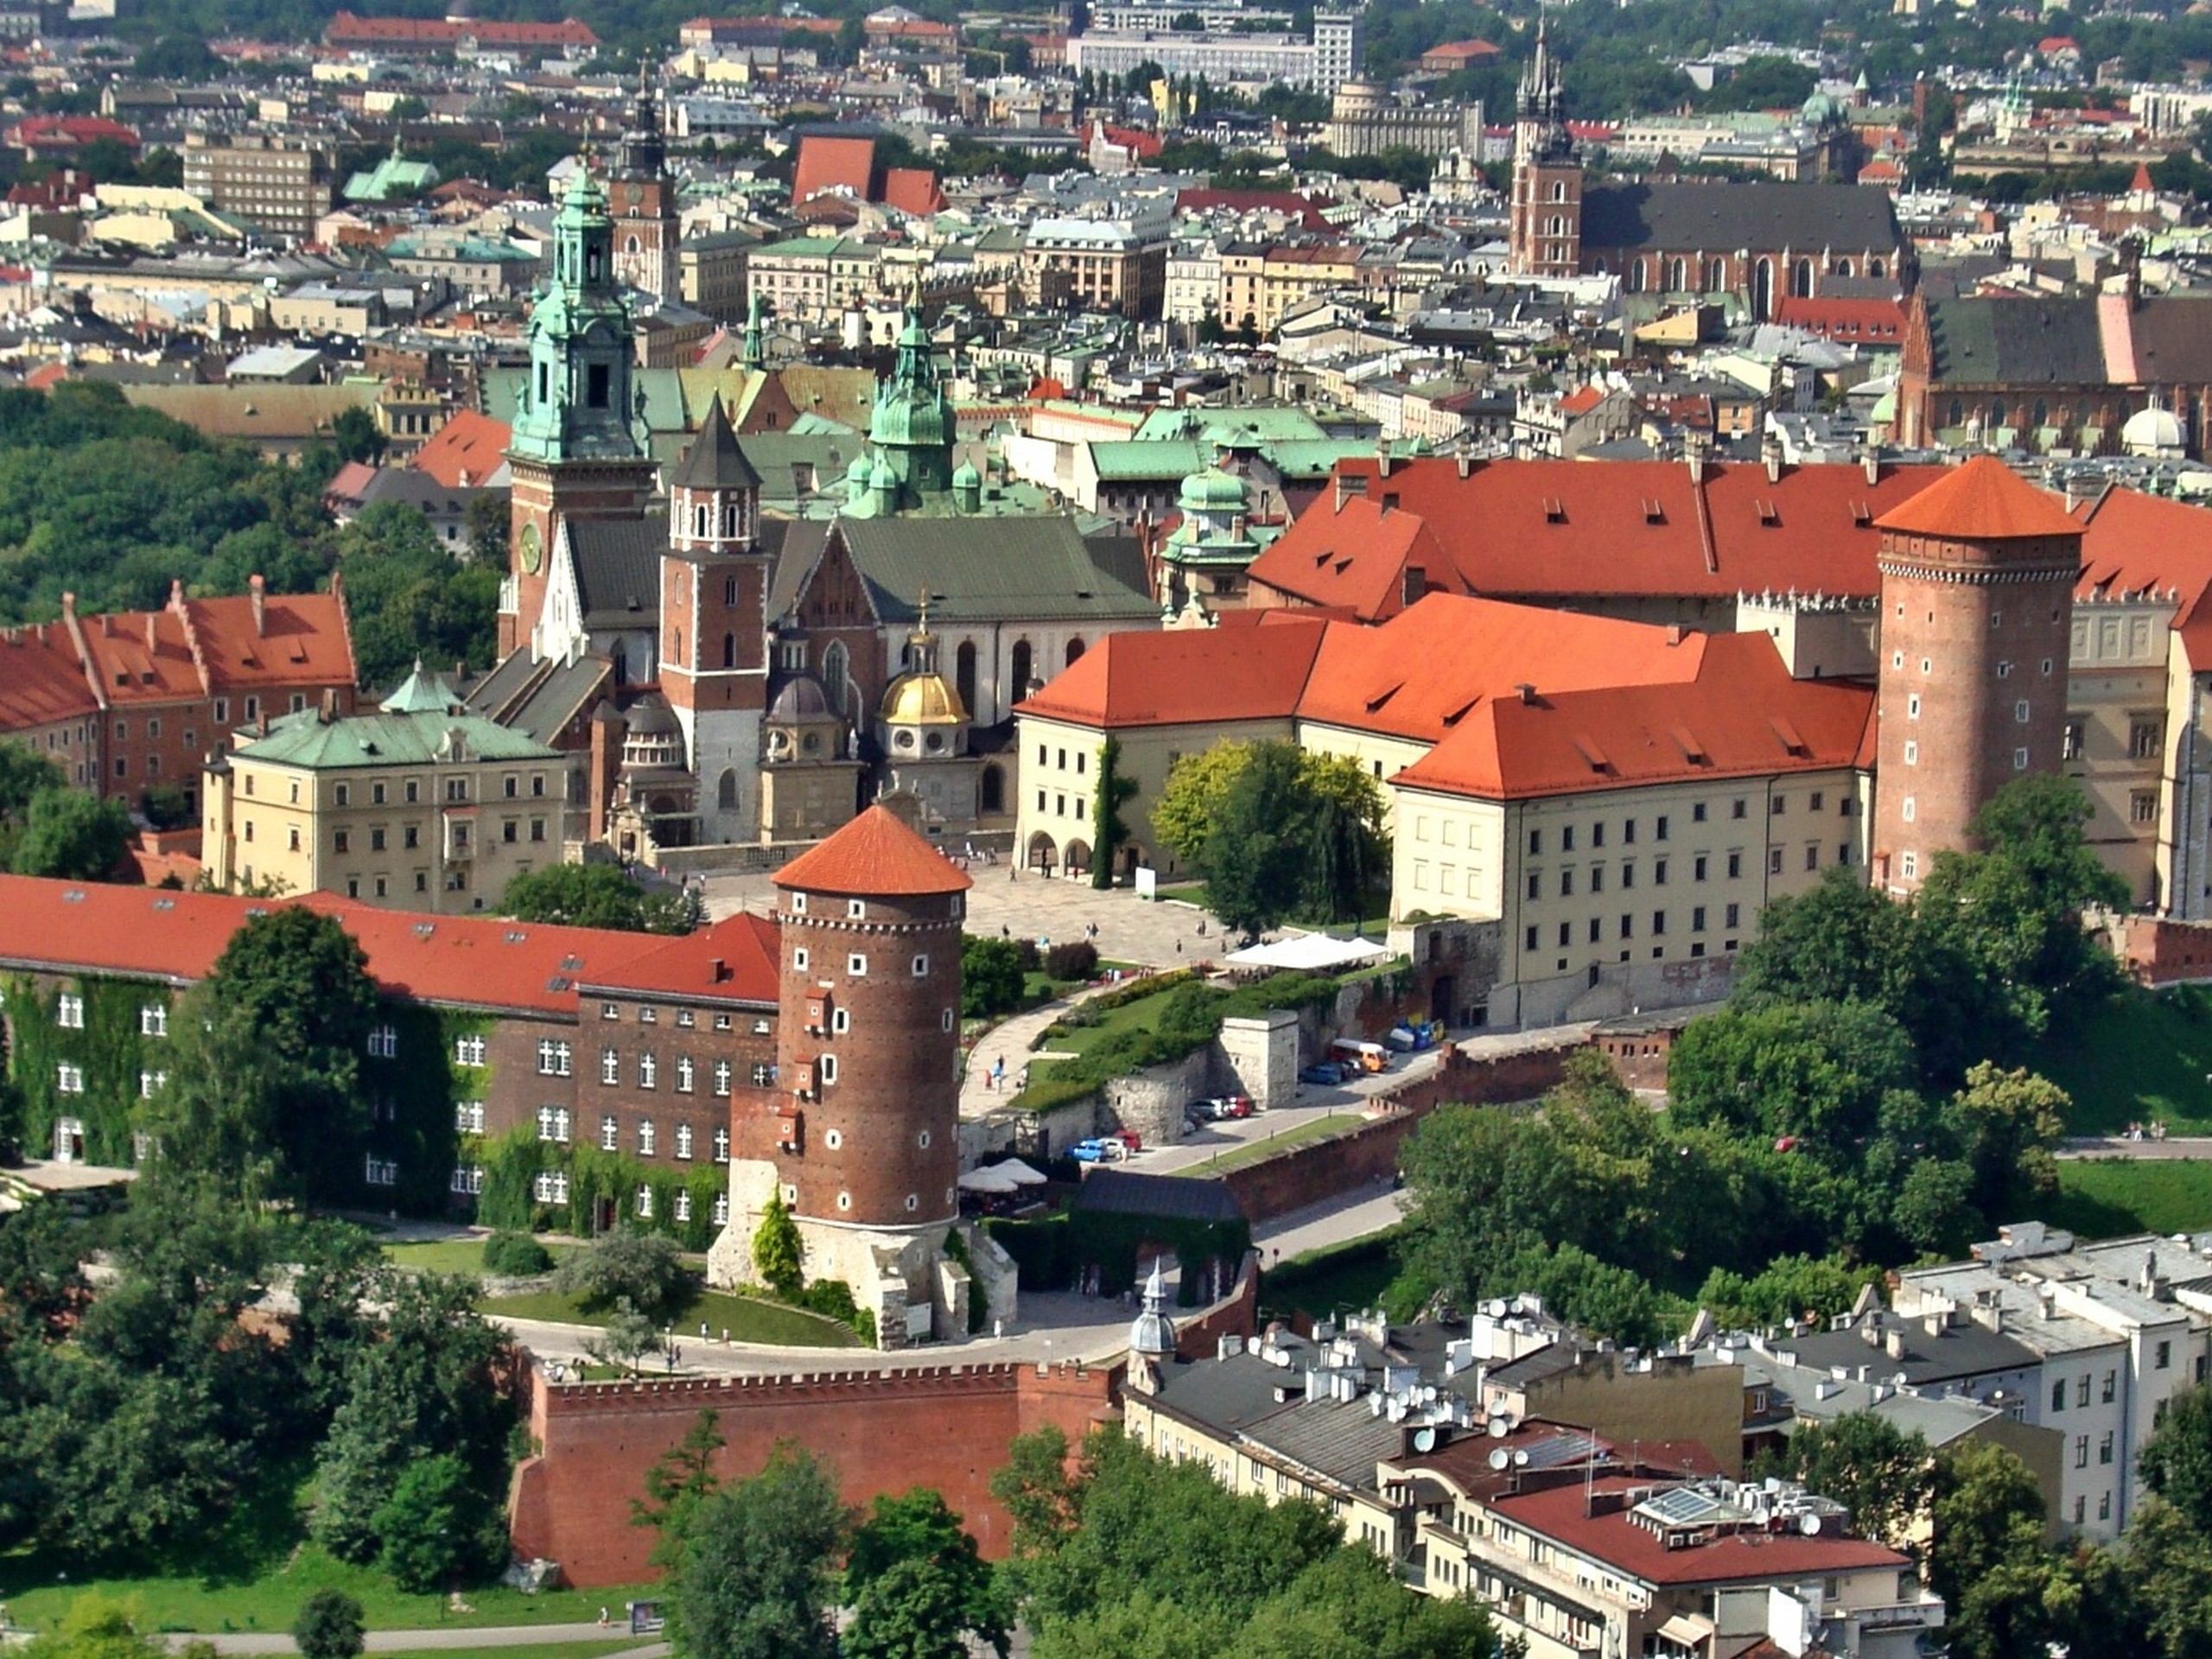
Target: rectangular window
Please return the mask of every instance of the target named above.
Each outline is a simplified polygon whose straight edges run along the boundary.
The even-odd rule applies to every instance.
[[[1739,926],[1740,906],[1732,902],[1725,906],[1724,918],[1724,925],[1726,928],[1732,930]]]
[[[691,1126],[687,1123],[679,1123],[675,1131],[674,1154],[679,1160],[690,1160],[693,1158],[694,1133]]]
[[[1540,899],[1541,895],[1541,874],[1531,870],[1527,876],[1527,898],[1531,900]]]
[[[2088,1436],[2084,1434],[2075,1437],[2074,1466],[2078,1469],[2086,1469],[2088,1465],[2089,1444]]]
[[[2129,816],[2131,823],[2140,825],[2154,823],[2158,817],[2158,797],[2155,791],[2136,791],[2130,793],[2129,803]]]
[[[371,1057],[389,1059],[397,1057],[397,1029],[390,1024],[374,1028],[369,1034],[367,1041],[367,1052]]]
[[[541,1039],[537,1046],[537,1071],[542,1075],[566,1077],[571,1075],[572,1054],[570,1045],[564,1041]]]
[[[56,1092],[66,1095],[79,1095],[85,1091],[85,1075],[81,1067],[73,1063],[64,1062],[57,1064]]]
[[[1804,868],[1808,872],[1816,871],[1819,867],[1819,847],[1817,842],[1806,846]]]
[[[639,1124],[638,1149],[641,1156],[652,1156],[655,1154],[657,1133],[655,1123],[651,1119],[640,1119]]]
[[[1707,855],[1700,854],[1694,857],[1694,880],[1703,883],[1707,878]]]
[[[694,1063],[689,1056],[679,1056],[676,1063],[676,1086],[678,1092],[693,1093],[695,1073]]]
[[[752,1086],[758,1088],[772,1087],[775,1080],[775,1068],[773,1065],[764,1062],[756,1062],[751,1066],[750,1076]]]
[[[2113,1463],[2114,1452],[2114,1437],[2113,1430],[2107,1430],[2101,1438],[2098,1452],[2098,1463],[2101,1465],[2108,1465]]]
[[[1707,929],[1707,912],[1705,906],[1694,906],[1692,913],[1692,931],[1701,932]]]
[[[167,1033],[167,1008],[158,1004],[142,1005],[140,1014],[141,1035],[149,1037],[165,1037]]]
[[[2170,1340],[2160,1340],[2156,1344],[2154,1369],[2163,1370],[2171,1368],[2172,1344]]]
[[[2076,1382],[2075,1404],[2078,1408],[2085,1408],[2090,1404],[2091,1380],[2088,1375],[2085,1373],[2078,1378]]]
[[[1662,910],[1653,912],[1651,931],[1654,936],[1663,936],[1667,930],[1667,912]]]
[[[2062,760],[2070,762],[2082,759],[2085,742],[2086,722],[2082,717],[2069,716],[2065,722],[2063,731]]]
[[[657,1086],[658,1061],[656,1056],[650,1052],[641,1053],[639,1059],[639,1087],[643,1090],[654,1090]]]
[[[1693,823],[1701,823],[1707,822],[1707,804],[1700,801],[1693,804]]]
[[[1770,849],[1769,865],[1769,874],[1778,875],[1783,873],[1783,850],[1779,848]]]
[[[1530,856],[1541,855],[1542,849],[1542,833],[1540,828],[1529,830],[1528,850]]]
[[[59,1027],[72,1029],[82,1029],[85,1022],[83,997],[79,995],[64,993],[60,995],[57,1005],[56,1023]]]
[[[1524,949],[1532,951],[1539,948],[1538,927],[1532,925],[1525,929]]]
[[[2141,760],[2156,758],[2159,753],[2160,744],[2161,721],[2139,719],[2130,721],[2129,753],[2131,758]]]
[[[1573,872],[1570,870],[1561,870],[1560,880],[1560,895],[1563,897],[1572,896],[1574,891],[1573,881]]]
[[[1666,815],[1659,815],[1656,820],[1655,826],[1655,838],[1662,842],[1669,840],[1669,817]]]

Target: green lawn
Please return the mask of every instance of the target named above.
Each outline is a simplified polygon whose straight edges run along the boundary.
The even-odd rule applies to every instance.
[[[615,1639],[531,1644],[479,1649],[501,1659],[599,1659],[599,1656],[633,1651],[662,1640],[659,1637],[622,1636]],[[626,1618],[620,1603],[607,1603],[618,1624]],[[393,1649],[393,1651],[431,1652],[431,1649]]]
[[[2063,1160],[2058,1165],[2062,1194],[2048,1219],[2087,1237],[2098,1238],[2143,1232],[2167,1235],[2212,1229],[2212,1160],[2097,1159]]]
[[[2067,1128],[2075,1135],[2117,1135],[2130,1122],[2163,1120],[2176,1135],[2212,1135],[2212,988],[2191,986],[2158,993],[2130,987],[2072,1020],[2044,1039],[2031,1058],[2031,1066],[2066,1090],[2075,1101]]]
[[[1199,1177],[1211,1176],[1265,1160],[1297,1146],[1348,1130],[1365,1121],[1357,1114],[1332,1114],[1287,1128],[1267,1138],[1221,1152],[1204,1163],[1190,1165],[1170,1173],[1177,1175]]]
[[[1112,1036],[1125,1031],[1149,1029],[1156,1027],[1174,986],[1104,1011],[1095,1024],[1069,1026],[1058,1034],[1039,1035],[1034,1048],[1060,1054],[1082,1054]]]
[[[463,1236],[429,1242],[385,1244],[382,1247],[385,1256],[397,1267],[414,1271],[482,1275],[486,1272],[483,1262],[484,1237]],[[563,1257],[575,1253],[580,1247],[572,1244],[551,1243],[546,1247],[556,1263]]]
[[[697,1327],[704,1320],[716,1340],[726,1328],[734,1340],[780,1346],[836,1348],[858,1346],[858,1338],[844,1325],[808,1312],[716,1291],[699,1289],[680,1305],[672,1319],[678,1340],[697,1340]],[[608,1309],[586,1310],[582,1294],[544,1291],[485,1300],[479,1306],[486,1313],[520,1319],[597,1326],[607,1323]]]
[[[467,1613],[449,1612],[443,1596],[404,1594],[379,1572],[339,1563],[313,1543],[300,1543],[239,1559],[218,1548],[196,1569],[133,1578],[85,1576],[59,1558],[20,1552],[0,1555],[0,1598],[18,1625],[51,1628],[76,1597],[89,1591],[137,1603],[143,1621],[158,1629],[200,1632],[288,1631],[308,1593],[324,1587],[341,1588],[360,1600],[372,1629],[461,1628],[595,1621],[601,1605],[619,1611],[625,1600],[656,1595],[654,1586],[547,1592],[533,1596],[501,1586],[466,1592]],[[545,1654],[609,1652],[610,1647],[592,1643],[544,1648]],[[296,1517],[287,1515],[283,1530],[297,1540]],[[539,1650],[516,1649],[503,1655]]]

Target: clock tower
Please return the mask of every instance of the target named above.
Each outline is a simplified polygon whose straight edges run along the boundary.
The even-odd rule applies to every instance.
[[[534,296],[529,327],[530,359],[508,452],[512,479],[511,573],[503,588],[499,620],[501,658],[532,643],[567,520],[641,517],[652,488],[655,470],[634,419],[631,319],[615,283],[612,226],[606,194],[585,163],[570,179],[554,224],[553,272]]]

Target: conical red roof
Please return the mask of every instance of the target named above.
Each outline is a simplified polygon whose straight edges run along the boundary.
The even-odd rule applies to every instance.
[[[971,879],[887,808],[874,804],[824,841],[784,866],[772,878],[783,888],[859,896],[914,896],[964,892],[972,886]]]
[[[1995,458],[1985,455],[1974,458],[1875,520],[1878,529],[1956,540],[1999,539],[2080,535],[2082,527],[2066,513],[2058,498],[2024,481]]]

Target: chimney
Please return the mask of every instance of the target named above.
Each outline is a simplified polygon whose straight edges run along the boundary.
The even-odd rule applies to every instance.
[[[1687,631],[1683,624],[1678,622],[1668,624],[1665,642],[1670,646],[1679,646],[1685,639]]]
[[[100,618],[101,630],[103,637],[112,639],[115,635],[113,613],[103,613]]]
[[[320,720],[321,723],[329,724],[338,717],[338,695],[335,688],[326,688],[321,691],[320,707]]]
[[[1515,689],[1522,702],[1526,705],[1534,705],[1537,702],[1536,689],[1532,683],[1522,683],[1516,684]]]
[[[1389,443],[1387,438],[1378,437],[1376,447],[1376,461],[1377,475],[1379,479],[1387,480],[1389,476],[1392,460]]]
[[[1870,439],[1862,453],[1862,462],[1866,480],[1870,486],[1879,482],[1880,461],[1879,447]]]
[[[1762,459],[1769,484],[1778,484],[1782,472],[1783,459],[1783,447],[1778,435],[1769,431],[1763,439],[1761,448]]]
[[[1904,1337],[1902,1328],[1892,1327],[1886,1332],[1885,1337],[1885,1351],[1891,1360],[1903,1360],[1904,1354]]]
[[[157,613],[149,611],[145,613],[144,621],[145,644],[149,655],[157,649]]]
[[[249,576],[249,595],[251,601],[256,638],[264,637],[265,620],[264,604],[265,583],[262,575],[255,574]]]
[[[75,613],[76,596],[73,592],[64,591],[60,599],[60,605],[63,620],[68,624],[73,624],[76,619]]]
[[[1706,439],[1701,433],[1694,431],[1686,435],[1684,441],[1684,454],[1691,482],[1695,486],[1703,483],[1707,451]]]

